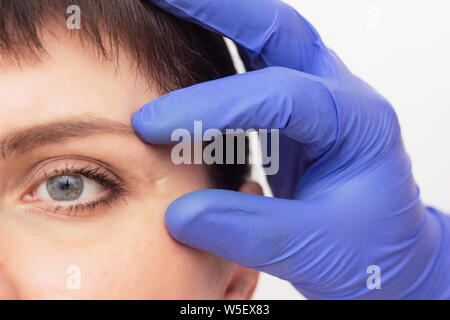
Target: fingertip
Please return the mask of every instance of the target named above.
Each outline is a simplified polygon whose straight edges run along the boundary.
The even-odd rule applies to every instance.
[[[209,197],[205,194],[208,190],[201,190],[195,192],[189,193],[173,201],[168,207],[166,211],[165,218],[166,225],[171,235],[176,239],[180,241],[185,242],[188,235],[187,231],[192,230],[195,226],[195,221],[200,214],[204,214],[208,207],[206,201]]]
[[[157,108],[155,101],[152,101],[144,106],[132,116],[131,122],[132,126],[136,132],[143,141],[147,143],[154,144],[171,144],[171,131],[169,127],[164,127],[166,124],[164,114],[156,119],[155,115],[153,111]]]
[[[132,126],[134,129],[140,136],[144,141],[147,141],[147,137],[149,136],[148,128],[150,128],[149,122],[148,105],[145,105],[139,109],[132,117],[131,122]]]

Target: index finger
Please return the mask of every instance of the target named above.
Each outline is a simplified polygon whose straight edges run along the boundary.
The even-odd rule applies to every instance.
[[[334,97],[324,83],[314,76],[290,69],[274,67],[264,69],[200,84],[172,92],[151,102],[143,107],[133,116],[132,123],[134,128],[144,141],[154,144],[171,144],[179,140],[172,140],[172,135],[178,129],[185,129],[197,141],[195,122],[201,120],[203,132],[210,129],[216,129],[226,134],[227,129],[241,129],[245,130],[254,129],[275,129],[295,140],[309,146],[309,150],[315,155],[320,155],[334,143],[338,132],[338,116]]]
[[[242,47],[251,60],[253,67],[260,68],[270,66],[286,67],[300,71],[314,74],[314,64],[318,62],[316,57],[327,58],[329,54],[315,28],[295,10],[284,2],[277,0],[156,0],[149,0],[154,4],[179,17],[202,26],[229,38]]]

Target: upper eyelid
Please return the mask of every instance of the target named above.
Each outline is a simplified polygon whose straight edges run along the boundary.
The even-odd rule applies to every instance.
[[[109,164],[100,160],[88,158],[82,156],[72,155],[73,156],[67,155],[69,156],[62,156],[44,160],[36,163],[27,175],[24,180],[29,180],[38,173],[41,169],[50,164],[59,161],[67,161],[65,162],[75,161],[90,162],[98,165],[106,170],[119,179],[123,181],[123,179],[117,174],[115,169]]]
[[[99,165],[103,167],[119,178],[121,179],[121,177],[114,171],[116,171],[113,167],[113,166],[108,163],[101,160],[75,155],[64,155],[66,156],[61,156],[48,159],[46,159],[35,164],[33,170],[29,173],[31,174],[35,171],[39,170],[42,167],[50,163],[62,160],[71,161],[79,161],[92,162]]]

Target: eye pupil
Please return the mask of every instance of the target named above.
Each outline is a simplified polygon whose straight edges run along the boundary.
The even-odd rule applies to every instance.
[[[61,190],[69,190],[70,186],[70,182],[67,178],[65,181],[61,182],[59,187],[60,187]]]
[[[74,201],[79,199],[84,189],[84,184],[82,178],[77,176],[59,176],[51,178],[47,181],[47,190],[51,198],[56,201]]]

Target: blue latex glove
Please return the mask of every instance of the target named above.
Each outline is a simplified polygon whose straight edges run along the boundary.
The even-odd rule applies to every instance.
[[[134,127],[145,141],[156,144],[168,144],[174,129],[185,128],[193,132],[193,120],[203,120],[203,130],[210,128],[273,128],[285,135],[281,141],[281,172],[270,180],[276,199],[221,190],[203,190],[186,195],[172,203],[166,212],[166,224],[172,235],[185,244],[207,251],[244,266],[260,270],[289,281],[306,297],[319,299],[330,298],[391,299],[450,298],[450,262],[449,217],[421,203],[418,189],[412,175],[410,161],[404,149],[396,115],[389,103],[373,89],[349,71],[331,50],[326,48],[314,28],[292,8],[278,0],[153,0],[155,4],[174,14],[231,38],[238,44],[244,59],[256,71],[198,85],[171,93],[146,105],[133,118]],[[371,265],[379,266],[381,273],[381,289],[368,289],[367,280],[372,273]]]

